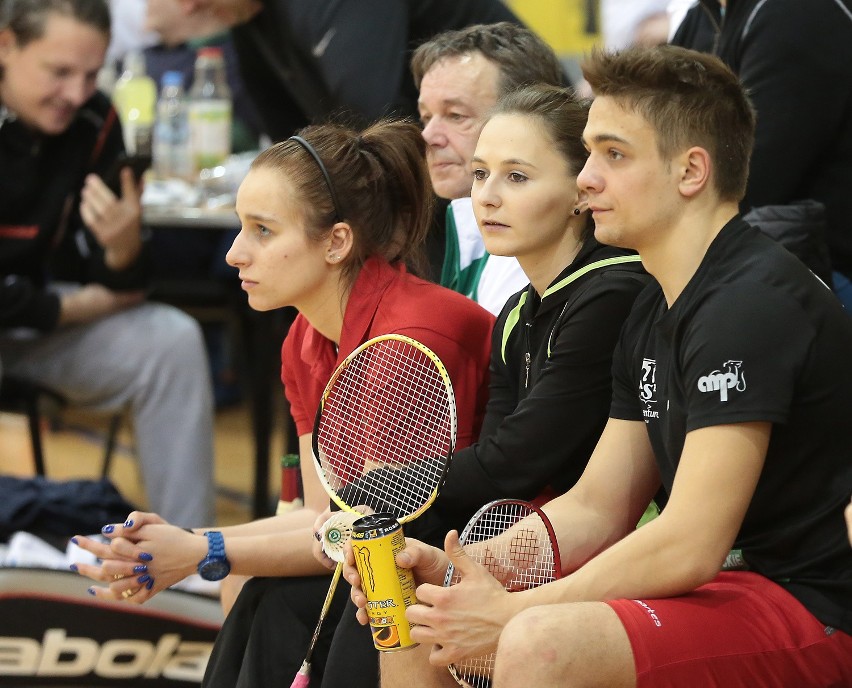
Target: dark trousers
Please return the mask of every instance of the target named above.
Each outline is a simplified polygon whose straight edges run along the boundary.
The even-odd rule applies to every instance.
[[[289,686],[303,662],[330,581],[330,577],[303,577],[299,578],[253,578],[246,583],[219,633],[202,684],[206,688],[267,688],[271,686]],[[343,580],[338,586],[311,659],[311,688],[329,688],[343,686],[350,688],[378,688],[378,657],[369,629],[358,624],[355,618],[355,609],[349,598],[350,586]]]

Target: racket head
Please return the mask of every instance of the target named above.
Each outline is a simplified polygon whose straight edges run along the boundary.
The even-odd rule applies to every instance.
[[[312,439],[314,462],[320,482],[334,503],[343,510],[354,511],[355,506],[365,506],[377,512],[391,512],[401,524],[416,518],[433,502],[442,484],[455,447],[457,428],[456,405],[449,374],[437,355],[420,342],[400,334],[387,334],[369,340],[350,353],[336,369],[325,388],[317,413]]]
[[[487,503],[468,522],[458,539],[470,557],[490,570],[509,592],[533,588],[561,577],[561,563],[557,541],[551,523],[545,514],[533,504],[521,500],[503,499]],[[453,677],[460,685],[472,688],[490,688],[495,654],[490,654],[468,659],[448,667]],[[451,563],[445,575],[444,587],[448,587],[459,582],[460,576]],[[487,540],[491,541],[488,546],[474,546]]]

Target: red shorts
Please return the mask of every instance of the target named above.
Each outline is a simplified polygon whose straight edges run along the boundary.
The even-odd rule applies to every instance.
[[[660,599],[608,601],[627,631],[632,646],[637,674],[637,688],[705,688],[849,688],[852,684],[852,636],[824,626],[787,591],[760,575],[746,572],[723,572],[713,581],[684,596]]]

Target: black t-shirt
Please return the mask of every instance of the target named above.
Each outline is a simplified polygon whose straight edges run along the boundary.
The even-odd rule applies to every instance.
[[[762,474],[735,543],[750,567],[790,590],[821,622],[852,633],[852,556],[842,512],[852,493],[852,322],[832,293],[788,252],[737,217],[726,225],[711,245],[698,270],[669,310],[658,284],[643,291],[626,324],[614,358],[612,418],[645,421],[666,492],[670,492],[687,433],[698,428],[722,424],[763,421],[772,422],[772,433]]]

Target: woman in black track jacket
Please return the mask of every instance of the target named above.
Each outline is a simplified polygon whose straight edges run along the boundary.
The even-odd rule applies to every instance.
[[[515,255],[532,283],[508,301],[497,320],[492,337],[489,401],[479,442],[456,453],[445,486],[432,509],[453,527],[460,527],[475,510],[492,499],[510,497],[543,501],[570,488],[581,474],[607,419],[611,393],[611,358],[618,334],[637,294],[649,280],[636,254],[599,244],[593,237],[593,222],[575,182],[587,155],[580,139],[588,110],[566,89],[537,86],[509,96],[499,104],[494,117],[485,127],[532,132],[528,142],[509,137],[499,146],[490,144],[493,136],[481,136],[474,161],[473,204],[489,254]],[[545,163],[556,163],[552,173],[563,180],[551,187],[557,201],[555,206],[546,191]]]

